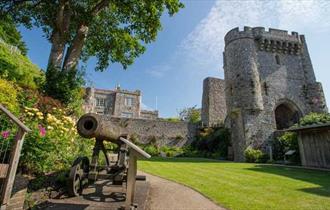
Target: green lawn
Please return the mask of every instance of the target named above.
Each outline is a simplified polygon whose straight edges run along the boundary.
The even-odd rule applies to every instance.
[[[330,172],[317,171],[259,164],[241,163],[236,163],[224,161],[218,161],[206,159],[190,158],[155,158],[149,161],[138,161],[138,169],[191,187],[200,192],[222,206],[229,209],[264,209],[281,209],[285,210],[298,209],[307,209],[311,210],[330,209]]]

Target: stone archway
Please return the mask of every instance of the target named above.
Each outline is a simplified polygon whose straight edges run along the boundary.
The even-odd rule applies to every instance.
[[[276,126],[277,130],[282,130],[288,128],[297,123],[298,123],[301,116],[301,113],[298,108],[294,105],[290,103],[285,103],[285,102],[278,105],[275,110],[275,114]]]

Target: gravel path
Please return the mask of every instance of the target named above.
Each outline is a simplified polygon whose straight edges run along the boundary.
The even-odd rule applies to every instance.
[[[225,210],[225,209],[217,205],[207,198],[202,195],[196,191],[190,188],[174,182],[170,181],[148,174],[141,172],[138,173],[143,174],[147,176],[147,180],[148,180],[150,184],[149,195],[147,203],[147,210]]]

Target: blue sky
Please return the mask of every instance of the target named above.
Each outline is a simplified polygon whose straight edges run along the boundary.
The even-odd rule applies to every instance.
[[[202,87],[202,80],[209,76],[223,78],[222,59],[222,53],[224,46],[223,38],[227,31],[235,27],[252,26],[263,26],[267,28],[278,28],[290,31],[296,31],[301,34],[305,33],[317,80],[322,82],[327,101],[330,102],[330,76],[329,67],[330,55],[329,51],[330,47],[330,1],[313,0],[299,1],[290,0],[266,1],[243,0],[239,1],[215,0],[184,0],[185,7],[176,16],[169,18],[166,14],[162,18],[163,30],[159,33],[157,41],[147,46],[147,51],[134,62],[126,71],[118,64],[113,64],[104,72],[94,72],[95,59],[91,58],[87,65],[87,79],[94,87],[113,89],[118,83],[124,89],[134,90],[140,89],[143,95],[142,100],[145,107],[149,109],[156,109],[156,98],[160,116],[165,117],[176,116],[179,109],[196,105],[201,107]],[[29,49],[28,57],[42,68],[46,67],[50,45],[42,35],[41,31],[37,29],[28,30],[20,27],[23,37]]]

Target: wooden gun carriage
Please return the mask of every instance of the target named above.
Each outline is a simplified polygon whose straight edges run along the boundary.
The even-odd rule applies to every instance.
[[[91,162],[89,161],[88,157],[78,157],[73,164],[70,171],[68,183],[68,190],[69,196],[79,196],[87,185],[87,184],[97,180],[103,180],[101,179],[111,180],[113,185],[122,185],[126,182],[126,200],[124,209],[134,209],[134,205],[133,203],[134,199],[135,183],[136,179],[146,179],[142,176],[136,177],[137,169],[137,158],[150,158],[151,156],[140,148],[127,139],[129,139],[126,128],[121,125],[106,119],[104,116],[93,114],[84,114],[79,120],[77,124],[77,131],[82,137],[89,138],[95,138],[95,142]],[[105,149],[104,141],[108,141],[118,145],[116,162],[111,161],[110,155],[106,148]],[[105,165],[99,165],[99,155],[101,151],[104,155],[105,159]]]

